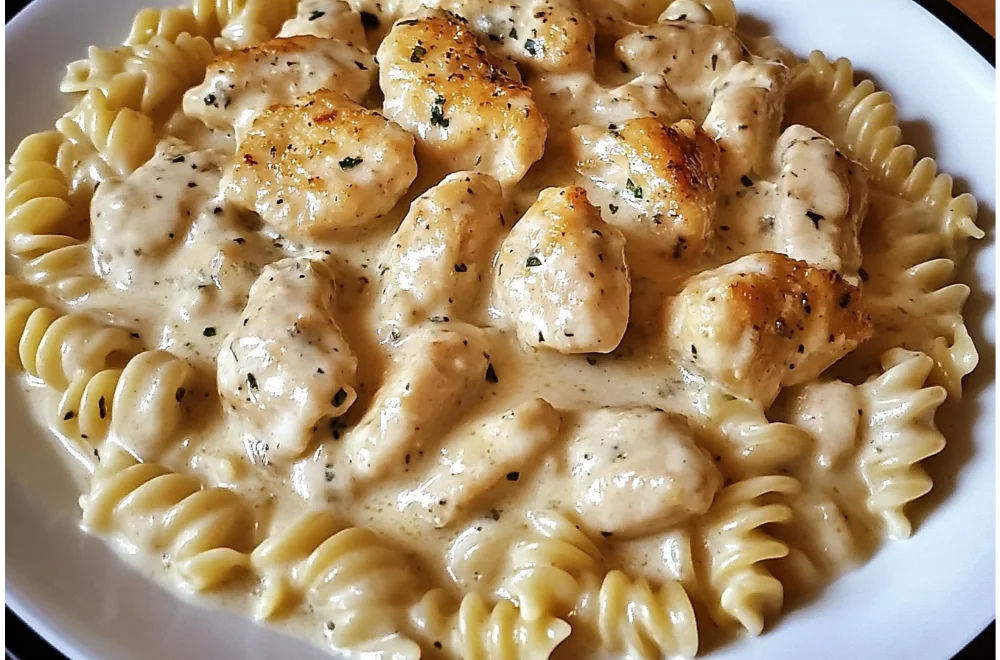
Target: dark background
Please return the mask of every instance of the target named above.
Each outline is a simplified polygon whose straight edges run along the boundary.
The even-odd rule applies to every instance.
[[[6,656],[15,660],[63,660],[63,656],[48,645],[7,608],[5,614],[6,638]],[[982,54],[995,67],[995,40],[963,14],[943,0],[915,0],[948,25]],[[995,621],[952,660],[978,660],[982,658],[996,657],[996,635]],[[5,21],[9,21],[20,9],[28,3],[24,0],[12,0],[5,3]]]

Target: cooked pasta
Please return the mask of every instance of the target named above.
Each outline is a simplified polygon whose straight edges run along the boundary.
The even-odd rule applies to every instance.
[[[77,313],[63,314],[30,298],[13,298],[5,301],[5,326],[7,365],[8,369],[22,370],[55,390],[64,391],[78,378],[90,376],[121,363],[137,349],[137,343],[128,331],[115,327],[103,326],[84,314]]]
[[[544,660],[549,658],[555,648],[570,634],[571,628],[566,621],[550,616],[544,616],[531,620],[526,619],[515,605],[503,600],[492,606],[476,593],[467,594],[456,607],[449,596],[440,588],[426,593],[412,612],[414,625],[434,648],[446,647],[459,657],[469,660]]]
[[[940,452],[945,446],[945,439],[934,423],[934,414],[947,397],[947,391],[939,386],[925,386],[934,361],[928,355],[894,348],[882,357],[883,373],[858,387],[862,402],[861,423],[859,432],[861,449],[860,470],[870,494],[867,503],[869,510],[883,520],[889,535],[895,538],[905,538],[911,535],[912,526],[903,509],[908,504],[931,490],[933,483],[920,464],[922,460]]]
[[[573,609],[583,593],[579,580],[585,575],[593,572],[600,563],[601,553],[591,540],[573,523],[563,515],[554,511],[528,512],[529,536],[518,542],[511,553],[511,576],[501,588],[501,593],[518,603],[525,618],[533,621],[546,614],[564,614]]]
[[[95,473],[91,492],[81,499],[84,528],[97,534],[116,533],[132,536],[138,529],[143,532],[141,541],[160,554],[192,589],[201,590],[212,588],[232,576],[234,572],[248,567],[252,524],[251,512],[237,494],[222,488],[206,488],[191,476],[172,472],[154,463],[135,463],[126,459],[113,459]]]
[[[210,42],[201,37],[182,32],[171,38],[157,35],[142,44],[107,51],[92,47],[87,58],[70,64],[60,87],[61,92],[84,93],[90,90],[99,90],[104,96],[108,107],[116,109],[128,108],[161,120],[169,117],[178,107],[185,91],[203,78],[206,66],[214,59],[214,51]]]
[[[293,600],[303,596],[334,625],[328,636],[334,647],[346,650],[358,650],[391,646],[400,657],[419,657],[419,649],[398,630],[404,620],[409,598],[414,601],[416,581],[411,567],[371,531],[365,528],[339,526],[333,517],[323,512],[307,512],[285,528],[274,533],[252,552],[251,566],[263,576],[264,588],[257,610],[258,617],[269,618],[288,608]]]
[[[91,170],[92,189],[108,176],[125,176],[135,170],[151,156],[155,147],[156,139],[153,122],[149,116],[127,108],[115,109],[109,102],[108,97],[98,90],[89,90],[71,111],[57,122],[57,129],[86,155],[76,167]]]
[[[684,587],[678,582],[668,581],[656,591],[642,578],[632,580],[619,570],[611,570],[604,578],[599,592],[589,607],[596,608],[596,621],[602,643],[611,652],[622,653],[631,658],[694,657],[698,649],[698,632],[693,608]],[[576,616],[583,618],[589,616],[586,608]]]
[[[872,553],[883,538],[904,538],[913,531],[905,508],[933,485],[920,463],[946,446],[933,415],[980,359],[963,314],[971,289],[955,276],[979,230],[976,201],[906,142],[891,96],[818,51],[803,60],[770,37],[744,34],[733,0],[534,0],[520,4],[475,0],[189,0],[184,6],[141,10],[121,46],[91,47],[68,66],[59,86],[68,102],[54,129],[26,136],[13,152],[6,181],[5,362],[66,452],[84,467],[83,523],[152,574],[353,658],[574,658],[604,653],[635,658],[692,657],[732,629],[760,635],[790,597],[805,597]]]
[[[765,618],[779,611],[783,601],[783,588],[781,583],[771,575],[764,562],[786,556],[789,550],[787,545],[769,535],[763,525],[787,522],[793,514],[788,505],[780,501],[769,501],[772,496],[793,495],[800,489],[795,478],[784,476],[760,476],[737,482],[720,492],[704,521],[699,524],[699,534],[703,548],[703,570],[718,601],[711,609],[719,624],[734,621],[752,635],[758,635],[763,631]]]
[[[711,447],[729,473],[735,476],[746,476],[758,474],[770,474],[799,457],[809,445],[808,437],[800,430],[789,424],[769,421],[760,404],[723,393],[708,402],[708,414],[720,432],[717,447]]]

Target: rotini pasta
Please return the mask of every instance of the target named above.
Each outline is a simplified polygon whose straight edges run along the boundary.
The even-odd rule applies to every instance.
[[[698,631],[693,608],[685,588],[679,582],[668,581],[656,591],[642,578],[632,580],[621,571],[611,570],[604,578],[598,594],[589,607],[596,609],[595,619],[602,643],[611,652],[622,653],[631,658],[694,657],[698,649]],[[584,607],[576,616],[584,619],[591,613]]]
[[[678,581],[667,581],[656,593],[644,579],[633,580],[617,569],[607,573],[602,581],[597,573],[601,560],[601,552],[581,530],[563,515],[553,511],[528,513],[529,536],[518,543],[511,553],[512,576],[500,589],[501,594],[519,604],[522,616],[530,622],[553,616],[569,615],[569,620],[588,621],[597,630],[605,647],[610,651],[638,658],[673,657],[692,657],[697,653],[698,637],[694,612],[684,586]]]
[[[527,519],[530,532],[528,538],[518,542],[511,554],[511,576],[501,588],[501,595],[510,598],[519,605],[522,613],[528,620],[534,620],[546,614],[559,614],[571,611],[581,596],[580,578],[594,571],[601,561],[601,552],[574,523],[560,513],[553,511],[528,512]]]
[[[6,206],[5,229],[8,249],[17,256],[30,259],[54,250],[79,244],[79,239],[87,233],[87,214],[81,203],[73,198],[73,192],[58,165],[65,140],[56,130],[27,136],[19,145],[11,158],[10,170],[5,183]]]
[[[920,461],[941,451],[946,441],[934,424],[934,414],[948,394],[941,386],[925,386],[934,362],[928,355],[894,348],[882,357],[883,374],[857,387],[862,399],[862,419],[859,431],[861,448],[860,469],[870,494],[867,504],[872,513],[882,519],[890,536],[899,539],[911,536],[912,526],[903,509],[907,504],[931,491],[932,481],[920,465]]]
[[[30,298],[15,298],[6,300],[5,322],[7,369],[22,370],[55,390],[64,391],[76,380],[90,376],[121,363],[137,350],[137,341],[126,331],[120,328],[103,326],[84,314],[63,314]]]
[[[771,537],[762,526],[786,522],[793,516],[788,504],[769,500],[772,495],[792,495],[800,489],[795,478],[784,476],[761,476],[750,478],[727,487],[718,494],[711,509],[699,526],[703,555],[702,563],[706,582],[716,596],[718,605],[711,608],[714,617],[721,623],[735,621],[753,636],[763,632],[765,617],[775,613],[780,609],[783,599],[783,585],[769,573],[763,562],[787,556],[789,550],[788,545]]]
[[[414,627],[436,648],[448,647],[456,656],[469,660],[546,660],[561,642],[569,636],[572,627],[563,620],[548,615],[530,620],[523,617],[517,606],[504,599],[491,607],[480,595],[473,593],[467,594],[456,608],[450,597],[441,588],[427,592],[413,610]]]
[[[143,113],[159,121],[164,120],[177,109],[185,91],[204,77],[206,67],[215,56],[211,43],[201,37],[182,32],[169,38],[157,35],[140,44],[108,50],[91,47],[87,58],[70,64],[60,86],[61,91],[69,93],[85,93],[91,90],[100,91],[106,99],[107,108],[116,109],[126,108]]]
[[[165,351],[145,351],[130,359],[124,369],[107,369],[90,376],[82,376],[73,381],[62,395],[56,413],[56,423],[65,436],[84,440],[97,447],[111,435],[111,440],[141,460],[158,460],[167,442],[173,438],[184,409],[185,398],[192,387],[195,372],[186,361]]]
[[[334,624],[328,636],[336,648],[362,651],[366,648],[394,648],[398,654],[392,657],[419,657],[419,648],[399,630],[405,620],[407,599],[414,595],[416,585],[412,568],[369,529],[357,527],[342,528],[330,515],[320,512],[307,512],[283,529],[273,534],[252,552],[251,565],[265,580],[257,611],[259,618],[270,618],[288,608],[296,598],[304,595],[309,602]]]
[[[146,43],[157,37],[172,41],[183,32],[210,40],[221,35],[225,27],[232,22],[246,19],[260,24],[268,30],[270,36],[278,31],[283,21],[293,14],[296,2],[289,0],[193,0],[189,6],[164,8],[145,8],[136,15],[125,43],[130,46]]]
[[[707,410],[709,417],[719,430],[718,446],[708,447],[720,457],[720,461],[726,472],[736,477],[769,474],[797,458],[808,448],[810,441],[805,433],[791,424],[769,421],[759,403],[720,393],[709,400]]]
[[[152,119],[148,116],[128,108],[115,109],[110,105],[107,97],[99,90],[89,90],[71,111],[57,122],[56,127],[79,152],[76,168],[87,173],[86,185],[91,191],[103,180],[109,176],[125,177],[152,156],[157,141]]]
[[[190,587],[196,590],[210,589],[231,577],[234,572],[248,567],[251,543],[252,517],[243,500],[231,491],[221,488],[206,488],[191,476],[171,472],[162,466],[150,463],[137,464],[125,458],[113,457],[95,473],[91,492],[81,499],[84,529],[96,533],[124,532],[145,525],[148,530],[147,542],[156,550],[163,553],[163,557]]]

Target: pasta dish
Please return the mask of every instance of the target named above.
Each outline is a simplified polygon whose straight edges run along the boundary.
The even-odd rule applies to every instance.
[[[181,593],[270,623],[345,657],[464,658],[692,657],[739,633],[762,634],[785,608],[871,556],[882,541],[911,535],[906,507],[933,487],[920,463],[946,446],[933,417],[979,360],[962,315],[969,288],[953,277],[978,229],[976,201],[903,142],[891,96],[818,51],[801,59],[772,38],[743,33],[731,0],[527,0],[195,0],[188,6],[140,11],[125,42],[70,63],[60,86],[69,108],[52,129],[26,137],[11,155],[6,185],[6,354],[38,417],[51,431],[79,483],[82,529],[106,539],[134,568]]]

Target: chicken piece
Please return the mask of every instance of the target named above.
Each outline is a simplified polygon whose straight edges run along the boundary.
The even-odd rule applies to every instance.
[[[693,117],[700,121],[707,115],[713,94],[713,81],[745,58],[745,50],[733,30],[726,27],[685,21],[665,21],[646,26],[620,39],[615,46],[618,59],[632,71],[639,73],[662,73],[670,86],[691,111]]]
[[[288,38],[272,39],[257,46],[220,53],[207,69],[205,80],[185,93],[182,109],[186,115],[199,119],[210,128],[235,131],[236,141],[241,141],[256,116],[271,106],[291,104],[296,98],[324,88],[338,90],[354,101],[361,101],[375,80],[376,64],[372,55],[358,47],[339,40],[304,35]]]
[[[580,10],[573,0],[529,0],[525,2],[496,2],[489,0],[411,0],[412,13],[423,7],[449,11],[466,19],[482,43],[489,45],[491,49],[524,65],[546,72],[562,72],[574,70],[591,71],[594,65],[594,26],[586,12]]]
[[[638,117],[658,117],[661,121],[670,122],[688,116],[688,111],[667,84],[663,74],[643,74],[622,85],[610,89],[603,86],[594,78],[593,72],[542,76],[532,81],[533,96],[545,115],[560,123],[559,128],[569,129],[576,125],[591,124],[596,126],[619,125]],[[592,102],[581,104],[573,103],[578,98],[590,98]]]
[[[381,66],[380,83],[385,96],[384,112],[417,136],[419,155],[445,172],[473,169],[492,175],[504,186],[516,184],[532,164],[543,155],[548,124],[534,103],[529,88],[517,82],[492,62],[465,20],[452,13],[435,13],[397,22],[379,47],[377,56]]]
[[[452,418],[464,401],[475,396],[485,377],[489,363],[488,344],[481,330],[464,324],[424,329],[414,333],[404,340],[383,384],[363,418],[343,441],[351,472],[356,482],[377,479],[390,471],[394,465],[401,468],[409,461],[409,456],[423,451],[425,439],[436,438],[440,426]]]
[[[840,152],[830,140],[811,129],[800,125],[794,125],[785,130],[778,142],[776,151],[780,173],[778,184],[778,206],[774,227],[774,249],[794,259],[800,259],[814,266],[837,271],[852,283],[857,283],[862,257],[859,236],[868,205],[868,174],[866,169]]]
[[[91,205],[91,234],[99,272],[119,287],[127,287],[138,270],[154,268],[157,261],[164,259],[182,245],[194,219],[211,204],[222,174],[223,155],[211,150],[194,150],[183,142],[171,139],[163,141],[152,158],[124,179],[110,178],[104,180],[95,192]]]
[[[281,38],[308,35],[326,39],[337,39],[367,51],[365,33],[360,14],[353,11],[348,3],[341,0],[301,0],[298,5],[297,16],[286,20],[276,37]]]
[[[598,209],[589,203],[585,190],[579,187],[545,188],[504,240],[497,261],[495,290],[497,313],[513,323],[520,341],[528,346],[549,348],[565,354],[594,352],[609,353],[617,347],[625,332],[629,316],[630,276],[624,253],[625,241],[620,231],[604,222]]]
[[[488,272],[504,221],[502,216],[503,198],[499,184],[490,176],[474,172],[458,172],[451,175],[416,199],[389,243],[380,267],[383,285],[380,301],[386,322],[397,331],[401,326],[421,324],[431,318],[458,318],[476,298],[484,274]]]
[[[377,112],[366,109],[338,92],[324,90],[298,98],[292,106],[273,106],[259,115],[237,149],[224,183],[227,198],[234,203],[255,210],[263,220],[280,231],[299,238],[320,238],[337,230],[367,224],[390,210],[407,191],[417,172],[413,136]]]
[[[832,271],[816,268],[776,253],[762,252],[749,255],[713,270],[705,271],[688,280],[683,290],[667,306],[667,343],[674,355],[695,371],[722,384],[737,394],[769,405],[782,387],[810,381],[872,335],[872,325],[859,290]]]
[[[590,179],[599,190],[603,190],[611,203],[609,220],[624,231],[641,231],[640,240],[652,239],[676,258],[687,255],[700,255],[709,247],[713,233],[713,220],[716,212],[720,154],[716,143],[691,120],[681,120],[669,128],[653,117],[629,120],[619,128],[580,126],[572,130],[577,171]]]
[[[790,75],[788,69],[784,65],[755,58],[754,62],[739,62],[716,81],[714,101],[702,127],[720,144],[722,155],[722,173],[726,187],[741,185],[741,180],[766,166],[780,130],[786,93]]]
[[[419,513],[437,527],[447,526],[461,516],[475,500],[505,482],[518,482],[533,466],[532,461],[550,446],[558,435],[561,416],[546,400],[538,398],[525,403],[494,418],[478,423],[475,428],[460,434],[442,448],[432,476],[404,498],[422,505]]]
[[[710,455],[697,445],[685,417],[649,408],[619,409],[608,408],[585,414],[568,445],[568,463],[572,480],[572,495],[579,518],[590,532],[628,538],[658,533],[708,510],[722,482],[722,476]]]
[[[288,258],[266,266],[251,288],[241,323],[224,340],[218,355],[218,384],[220,395],[231,411],[255,427],[257,442],[252,444],[252,460],[291,459],[303,453],[320,420],[341,416],[356,400],[357,360],[342,335],[335,319],[333,275],[325,264],[306,258]]]
[[[832,469],[842,462],[844,458],[852,454],[855,447],[862,406],[859,394],[854,386],[839,380],[824,382],[812,382],[783,393],[776,408],[778,418],[806,431],[815,442],[814,458],[817,465],[824,469]]]

